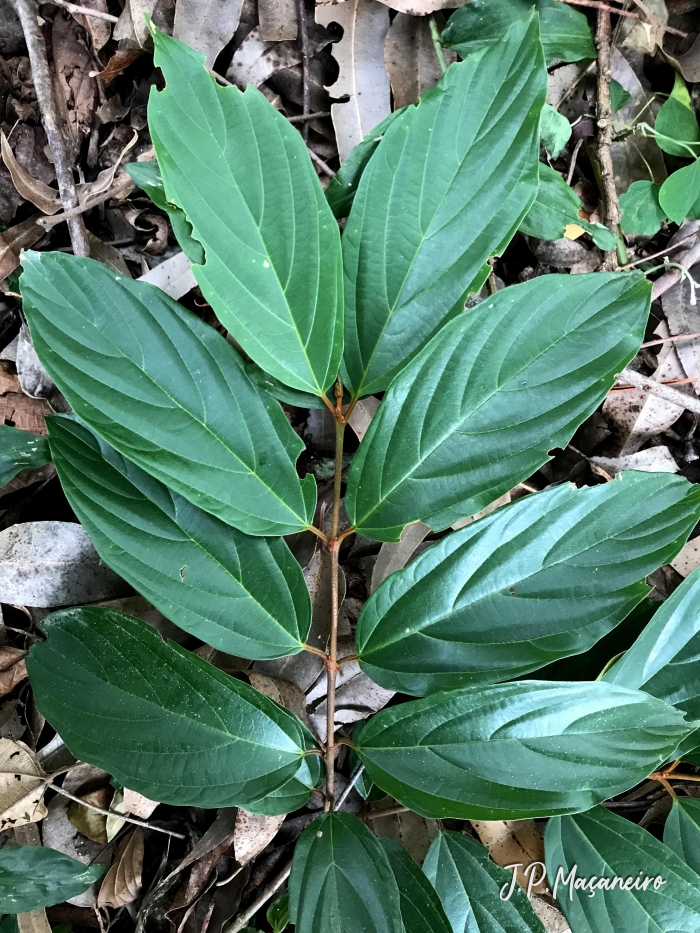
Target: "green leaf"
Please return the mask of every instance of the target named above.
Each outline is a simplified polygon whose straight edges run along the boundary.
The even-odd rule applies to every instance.
[[[40,846],[23,846],[15,848],[6,847],[0,851],[0,913],[23,913],[54,905],[84,893],[103,874],[104,866],[100,865],[88,866],[60,852]]]
[[[308,755],[302,761],[295,775],[280,788],[247,805],[247,812],[272,816],[294,812],[307,804],[314,789],[320,787],[324,775],[321,759],[318,755]],[[306,748],[311,749],[316,747],[315,742],[308,736]]]
[[[361,178],[343,237],[346,312],[344,380],[356,396],[379,392],[447,319],[463,309],[463,301],[488,257],[505,247],[534,199],[537,188],[538,124],[546,90],[546,74],[535,17],[516,22],[502,41],[462,62],[451,66],[436,87],[422,95],[418,106],[409,106],[388,126]]]
[[[669,219],[678,224],[682,223],[685,218],[700,219],[700,159],[696,159],[690,164],[676,171],[665,180],[661,186],[659,193],[659,202],[661,209]]]
[[[700,719],[700,569],[691,573],[661,606],[633,645],[624,655],[602,678],[606,681],[634,689],[641,689],[687,713],[691,719]],[[700,744],[700,735],[693,733],[673,757],[680,757]]]
[[[63,489],[74,511],[88,532],[101,558],[176,625],[225,653],[253,659],[266,659],[298,653],[303,648],[311,622],[311,603],[300,565],[281,538],[251,537],[227,525],[188,502],[129,461],[68,416],[52,416],[47,419],[52,450]]]
[[[605,683],[568,683],[525,681],[444,692],[384,709],[354,732],[353,743],[372,780],[400,803],[429,818],[511,820],[582,811],[635,785],[660,766],[691,728],[679,711],[646,694]]]
[[[692,798],[674,797],[671,812],[668,817],[664,829],[663,842],[684,862],[696,873],[700,874],[700,801]]]
[[[380,842],[360,820],[346,813],[330,812],[324,814],[308,826],[296,844],[289,883],[291,921],[296,925],[296,933],[403,933],[398,890],[387,856]]]
[[[208,807],[239,806],[244,808],[285,785],[297,773],[308,748],[315,746],[311,735],[298,718],[246,684],[231,677],[177,645],[163,642],[159,634],[145,623],[124,614],[108,609],[83,608],[61,611],[46,618],[42,624],[48,640],[33,646],[26,664],[39,708],[77,758],[106,770],[124,785],[150,798],[175,805]]]
[[[551,158],[555,158],[559,155],[571,137],[572,129],[568,119],[562,115],[551,105],[545,104],[542,113],[540,128],[541,141]]]
[[[8,483],[20,472],[28,467],[39,468],[51,462],[52,456],[47,440],[42,436],[0,423],[0,488]]]
[[[272,933],[283,933],[289,924],[290,919],[289,910],[289,895],[285,893],[274,900],[267,910],[266,914],[266,918],[272,929]]]
[[[452,14],[442,35],[443,42],[463,57],[501,38],[510,24],[534,6],[539,14],[542,40],[547,61],[560,60],[569,62],[596,57],[591,31],[585,15],[555,0],[481,0],[472,0]]]
[[[632,95],[617,81],[613,79],[610,83],[610,89],[611,109],[614,114],[624,108],[632,99]]]
[[[589,812],[549,821],[545,836],[546,863],[551,886],[559,880],[557,893],[560,906],[574,933],[601,933],[605,931],[646,931],[650,933],[695,933],[700,927],[700,878],[672,851],[639,826],[601,807],[597,807]],[[643,890],[622,890],[628,878],[630,887],[635,883],[642,887],[647,877],[653,880]],[[573,870],[570,882],[578,881],[579,887],[572,890],[565,880]],[[604,890],[603,884],[611,885],[615,876],[620,878],[614,889]],[[587,881],[596,885],[592,894],[581,886]],[[656,877],[665,882],[655,891],[653,882]]]
[[[622,230],[626,233],[640,234],[650,236],[656,234],[667,217],[659,202],[659,193],[662,186],[649,181],[634,181],[626,192],[620,196],[619,202],[622,213],[620,224]]]
[[[244,362],[244,369],[248,377],[255,385],[273,398],[293,406],[314,409],[322,409],[326,407],[321,397],[290,388],[265,372],[262,368],[252,361]]]
[[[157,162],[132,162],[123,167],[132,179],[148,196],[156,206],[167,213],[171,223],[174,234],[183,251],[191,262],[199,264],[204,263],[204,251],[201,244],[192,235],[192,228],[183,211],[174,204],[169,202],[165,194],[161,173]]]
[[[534,912],[523,890],[516,884],[510,898],[501,897],[511,888],[512,874],[492,862],[487,849],[472,838],[456,832],[442,832],[432,841],[422,869],[437,892],[450,922],[453,933],[545,933],[542,924]]]
[[[649,308],[650,288],[640,273],[595,273],[586,275],[548,275],[503,290],[447,324],[393,382],[371,424],[350,469],[345,504],[350,520],[364,536],[396,542],[404,525],[421,519],[434,530],[443,530],[461,518],[475,514],[536,471],[548,458],[548,450],[566,445],[579,425],[596,409],[614,383],[614,377],[635,354],[642,340]]]
[[[700,154],[700,129],[697,118],[691,104],[691,99],[682,76],[676,72],[673,91],[669,97],[660,108],[655,120],[656,140],[660,148],[668,154],[684,158]]]
[[[294,463],[304,446],[277,403],[255,387],[245,375],[240,357],[222,336],[152,285],[123,278],[101,263],[60,253],[24,253],[21,292],[38,356],[79,417],[114,448],[194,504],[251,535],[283,535],[307,528],[313,514],[315,494],[312,475],[299,482]]]
[[[251,85],[243,94],[236,87],[222,87],[204,68],[204,55],[154,29],[155,65],[161,68],[167,85],[160,94],[153,88],[148,109],[149,124],[168,200],[183,209],[205,253],[205,262],[193,270],[203,294],[219,318],[253,360],[286,385],[321,396],[336,379],[342,352],[343,304],[340,235],[300,133]]]
[[[326,198],[336,218],[348,217],[360,179],[372,156],[388,127],[407,109],[403,107],[394,111],[382,121],[359,143],[352,150],[350,154],[331,181],[326,190]]]
[[[611,483],[580,489],[568,484],[522,499],[440,540],[406,567],[390,576],[372,595],[359,614],[355,645],[364,673],[387,689],[418,695],[478,683],[487,683],[519,677],[562,657],[582,653],[621,622],[649,590],[643,578],[677,554],[700,517],[700,488],[669,474],[623,472]],[[683,683],[700,695],[700,661],[697,675]],[[625,687],[648,689],[641,683],[621,681]],[[688,710],[694,718],[700,718],[700,696],[697,709]],[[670,697],[651,690],[653,694],[675,705]]]
[[[589,233],[595,242],[601,249],[608,251],[615,248],[616,240],[612,232],[599,223],[592,223],[579,216],[582,205],[580,199],[559,174],[547,164],[539,163],[539,185],[537,197],[520,225],[520,231],[525,234],[547,240],[555,240],[564,237],[567,226],[577,224]]]
[[[399,891],[401,916],[405,933],[453,933],[451,927],[435,889],[418,867],[404,847],[396,840],[386,836],[379,839],[385,850]]]

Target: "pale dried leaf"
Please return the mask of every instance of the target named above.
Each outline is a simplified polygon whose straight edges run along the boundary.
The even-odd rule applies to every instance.
[[[399,542],[395,543],[386,542],[382,544],[373,569],[370,587],[370,592],[374,592],[381,583],[394,572],[404,567],[416,549],[430,532],[430,527],[419,521],[403,527]]]
[[[92,16],[73,13],[75,18],[86,30],[90,36],[93,51],[98,51],[103,48],[110,39],[112,35],[112,23],[103,19]],[[81,0],[80,5],[98,11],[108,13],[109,11],[106,0]]]
[[[78,524],[66,522],[48,521],[14,525],[0,533],[0,602],[18,605],[47,608],[64,605],[73,605],[121,594],[129,587],[112,570],[102,563],[86,531]]]
[[[298,32],[298,9],[296,0],[258,0],[259,29],[261,38],[267,42],[274,42],[286,40],[296,40]]]
[[[392,9],[400,13],[407,14],[418,17],[427,15],[436,11],[446,9],[453,9],[462,5],[465,0],[380,0]]]
[[[48,803],[48,813],[42,825],[42,834],[43,844],[76,859],[84,864],[94,864],[109,865],[112,857],[111,849],[103,845],[91,841],[80,833],[67,818],[68,800],[58,795]],[[68,903],[82,907],[91,907],[96,904],[98,881],[85,892],[70,899]]]
[[[116,836],[125,824],[123,817],[128,813],[124,801],[124,792],[122,787],[115,792],[109,805],[110,815],[106,817],[106,831],[107,839],[110,843]]]
[[[589,458],[591,463],[601,467],[612,475],[625,470],[633,470],[651,472],[678,473],[680,469],[667,446],[658,446],[649,448],[635,453],[615,458],[593,456]]]
[[[380,404],[380,400],[373,396],[369,396],[357,401],[350,415],[348,423],[355,433],[359,441],[363,439]]]
[[[615,185],[619,193],[626,191],[635,180],[649,180],[650,171],[656,183],[662,183],[667,176],[663,154],[654,139],[634,133],[612,142],[610,148],[613,165]],[[633,123],[642,109],[649,103],[649,97],[633,69],[618,49],[613,49],[611,56],[611,68],[612,76],[631,96],[631,100],[622,108],[614,114],[614,123],[621,125],[629,125]],[[649,108],[644,109],[643,120],[653,125],[653,112]]]
[[[39,225],[36,221],[40,215],[37,214],[0,233],[0,281],[4,279],[19,266],[19,257],[21,250],[31,248],[46,232],[43,226]]]
[[[375,0],[347,0],[336,5],[316,6],[316,21],[324,26],[336,22],[343,28],[343,38],[331,49],[339,67],[339,79],[328,89],[335,98],[349,96],[348,102],[332,104],[331,111],[341,163],[345,160],[354,146],[358,143],[391,112],[389,79],[384,62],[384,43],[389,27],[389,9]]]
[[[304,693],[294,684],[281,678],[271,677],[251,670],[248,674],[250,683],[255,689],[269,697],[279,704],[292,712],[308,726],[308,721],[306,709],[306,699]]]
[[[559,909],[547,900],[540,896],[534,895],[531,900],[531,905],[544,926],[545,933],[572,933],[565,918]]]
[[[22,681],[27,677],[27,673],[25,663],[26,651],[9,646],[0,648],[0,696],[4,696],[12,691],[16,685]]]
[[[38,179],[33,178],[16,160],[5,134],[0,131],[0,150],[2,158],[10,173],[14,184],[20,195],[40,209],[43,213],[51,215],[57,212],[61,207],[61,202],[56,190]]]
[[[364,720],[384,707],[394,695],[394,691],[386,690],[375,683],[361,670],[358,662],[352,661],[342,665],[338,674],[335,702],[335,715],[334,720],[336,727]],[[327,707],[325,678],[322,678],[315,689],[307,693],[307,702],[314,702],[323,697],[309,717],[312,726],[321,741],[325,741],[327,732]],[[354,651],[352,639],[348,639],[346,645],[340,647],[345,640],[339,639],[338,657],[348,656]]]
[[[124,804],[126,812],[140,819],[146,820],[152,815],[156,808],[160,805],[158,801],[153,801],[137,792],[124,787]]]
[[[242,0],[178,0],[175,9],[173,36],[206,56],[206,66],[213,67],[217,55],[232,38],[238,26],[241,14]]]
[[[475,515],[459,520],[452,525],[452,529],[457,530],[466,526],[490,514],[498,508],[511,502],[511,493],[509,492],[499,498]]]
[[[51,933],[51,927],[48,920],[45,908],[40,908],[32,912],[20,913],[16,915],[18,933]]]
[[[694,293],[686,277],[663,294],[661,301],[670,332],[674,336],[700,332],[700,305],[691,303]],[[700,344],[700,338],[675,342],[675,348],[683,368],[688,377],[699,379],[692,385],[696,394],[700,394]],[[696,265],[688,271],[696,282],[700,274],[700,266]]]
[[[671,561],[671,565],[681,576],[686,577],[692,572],[700,566],[700,538],[694,538],[686,543],[675,559]]]
[[[442,75],[430,31],[429,21],[426,17],[399,13],[393,20],[385,41],[384,54],[386,68],[389,75],[395,110],[417,102],[420,94],[434,86]]]
[[[623,18],[618,25],[618,45],[649,55],[653,55],[657,47],[662,44],[664,33],[663,26],[668,22],[668,11],[665,0],[634,0],[643,17],[647,18],[651,22],[646,22],[642,19]],[[660,24],[655,26],[653,22]]]
[[[157,286],[172,298],[178,300],[198,285],[192,270],[192,263],[183,252],[178,252],[143,275],[139,277],[139,281],[145,281]]]
[[[126,837],[118,849],[114,862],[104,877],[98,896],[97,907],[121,908],[133,902],[140,893],[142,885],[142,876],[144,852],[144,839],[143,830],[137,828]]]
[[[39,764],[35,754],[23,743],[4,738],[0,742],[0,831],[10,828],[39,821],[46,816],[47,810],[43,803],[43,798],[46,785],[46,774]]]
[[[258,815],[249,813],[243,809],[239,809],[236,817],[234,838],[233,842],[236,860],[241,866],[247,864],[257,857],[275,837],[285,819],[285,815],[273,816]]]
[[[535,820],[507,821],[471,821],[471,823],[481,842],[488,848],[490,856],[496,864],[502,867],[509,865],[520,865],[517,869],[517,881],[526,890],[528,885],[528,878],[525,874],[525,868],[535,862],[544,863],[544,841]],[[535,893],[543,893],[546,889],[546,882],[544,881],[532,888]]]
[[[227,79],[233,82],[243,91],[248,84],[258,87],[280,70],[291,67],[301,62],[302,56],[299,46],[295,42],[287,41],[268,42],[262,39],[257,26],[248,35],[236,51],[226,75]]]

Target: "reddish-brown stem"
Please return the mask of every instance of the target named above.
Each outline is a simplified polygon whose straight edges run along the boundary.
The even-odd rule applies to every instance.
[[[643,16],[638,13],[611,6],[598,0],[557,0],[561,2],[576,6],[583,6],[594,9],[605,11],[609,14],[612,13],[624,17],[637,19],[655,26],[662,29],[667,32],[686,38],[688,34],[660,22],[645,15]]]

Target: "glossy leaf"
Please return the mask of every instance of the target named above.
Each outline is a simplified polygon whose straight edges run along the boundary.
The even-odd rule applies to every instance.
[[[143,622],[111,609],[81,608],[54,613],[41,623],[48,640],[34,645],[26,664],[39,708],[78,759],[105,769],[124,785],[151,799],[176,805],[208,807],[239,806],[247,809],[254,801],[283,787],[298,771],[308,747],[314,747],[311,734],[296,717],[248,685],[229,676],[174,643],[164,643],[156,631]]]
[[[603,677],[605,681],[634,689],[640,689],[661,699],[687,713],[689,719],[700,719],[700,569],[691,573],[661,606],[633,645],[624,655]],[[679,757],[700,744],[700,734],[692,733],[673,757]]]
[[[393,377],[452,313],[463,308],[463,301],[487,259],[507,244],[536,196],[539,117],[546,90],[546,77],[536,18],[528,17],[513,25],[504,40],[462,62],[451,66],[436,87],[423,95],[418,105],[408,107],[390,123],[363,173],[343,235],[346,313],[344,379],[355,395],[367,395],[386,388]]]
[[[452,928],[434,887],[418,867],[405,848],[395,839],[385,836],[379,839],[386,853],[399,890],[401,917],[405,933],[452,933]]]
[[[51,453],[47,440],[42,436],[0,423],[0,487],[6,486],[20,471],[30,467],[38,468],[50,463],[52,459]]]
[[[245,807],[250,813],[274,816],[275,815],[291,813],[307,804],[314,790],[320,786],[324,775],[321,759],[318,755],[308,755],[302,761],[295,775],[280,788],[268,794],[264,797],[250,803]],[[316,748],[315,742],[307,737],[306,749]]]
[[[666,218],[665,212],[661,207],[659,201],[659,194],[661,186],[650,181],[634,181],[626,192],[620,196],[619,202],[622,213],[620,225],[624,232],[651,236],[657,233]]]
[[[502,891],[508,892],[511,886],[512,874],[492,862],[487,849],[475,840],[457,832],[441,832],[432,842],[424,862],[423,870],[437,892],[450,922],[453,933],[545,933],[542,924],[534,912],[523,890],[516,884],[509,900],[500,896]]]
[[[101,558],[161,611],[170,621],[221,651],[251,659],[264,659],[294,654],[302,650],[311,622],[311,604],[301,568],[281,538],[249,537],[193,505],[130,462],[74,420],[61,415],[47,418],[52,450],[63,489],[71,505],[90,536]]]
[[[599,223],[592,223],[579,216],[582,204],[579,198],[560,175],[548,165],[539,163],[539,185],[537,197],[520,225],[520,231],[528,235],[547,240],[556,240],[564,237],[566,229],[569,225],[576,224],[590,234],[596,244],[603,250],[615,249],[615,238],[611,231]]]
[[[133,162],[124,166],[127,173],[132,179],[148,196],[158,208],[167,212],[175,236],[183,251],[191,262],[200,264],[204,262],[204,251],[201,244],[192,237],[192,227],[183,211],[167,199],[159,166],[156,162]]]
[[[669,219],[676,223],[681,224],[685,218],[700,219],[700,159],[695,159],[692,163],[677,170],[664,181],[659,192],[659,203],[662,210]]]
[[[554,0],[471,0],[452,14],[442,35],[443,42],[463,57],[501,38],[511,22],[524,14],[534,6],[539,15],[542,41],[547,62],[555,60],[576,61],[586,58],[595,58],[596,54],[588,21],[582,13]]]
[[[24,253],[21,287],[25,310],[39,358],[70,403],[76,414],[114,448],[189,501],[250,535],[285,534],[306,528],[314,512],[314,478],[308,475],[301,484],[293,464],[303,447],[278,404],[255,387],[245,375],[240,357],[222,336],[151,284],[124,279],[101,263],[60,253]]]
[[[342,351],[342,268],[339,231],[300,133],[251,85],[243,94],[236,87],[223,87],[204,69],[204,56],[156,29],[154,33],[155,65],[161,68],[167,85],[161,93],[152,90],[148,110],[149,124],[168,200],[183,209],[205,253],[205,262],[193,270],[203,294],[219,318],[255,362],[286,385],[321,396],[336,379]]]
[[[13,848],[7,846],[0,851],[0,913],[25,913],[60,903],[83,893],[104,873],[104,865],[88,866],[60,852],[40,846],[27,845]]]
[[[587,275],[548,275],[503,290],[446,325],[394,381],[375,416],[350,469],[345,504],[350,519],[362,534],[380,540],[397,541],[403,526],[421,519],[434,530],[443,530],[461,518],[475,514],[530,475],[549,459],[548,450],[566,445],[579,425],[596,409],[614,383],[614,377],[635,354],[641,342],[648,314],[650,288],[640,273],[595,273]]]
[[[665,823],[663,841],[675,854],[693,870],[700,875],[700,800],[682,797],[674,797],[671,811]]]
[[[691,99],[682,76],[676,72],[672,93],[659,109],[654,125],[657,143],[661,149],[669,154],[686,159],[700,153],[700,127],[691,103]]]
[[[557,158],[571,137],[572,129],[568,119],[557,111],[553,106],[546,104],[542,112],[540,127],[541,140],[550,157]]]
[[[490,820],[519,819],[582,811],[637,784],[658,767],[691,729],[679,711],[646,694],[604,683],[568,683],[524,681],[445,692],[384,709],[356,730],[352,741],[372,780],[402,804],[427,817]]]
[[[561,657],[584,652],[619,623],[650,590],[643,580],[650,572],[673,559],[700,518],[700,488],[670,474],[624,472],[611,483],[580,489],[567,484],[520,500],[440,540],[402,570],[390,576],[370,597],[357,620],[356,646],[362,668],[374,681],[386,688],[419,696],[439,690],[520,677]],[[648,689],[641,683],[622,682],[625,687]],[[697,710],[689,711],[700,719],[700,697]]]
[[[673,852],[643,828],[601,807],[597,807],[586,813],[549,821],[545,836],[546,860],[550,884],[555,885],[558,877],[557,895],[560,906],[574,933],[601,933],[605,931],[646,931],[650,933],[695,933],[700,927],[700,877]],[[612,890],[605,890],[603,884],[612,885],[615,876],[621,879]],[[592,894],[580,885],[591,882],[596,885]],[[647,878],[646,890],[636,890],[631,886],[636,882],[641,888]],[[653,881],[658,878],[664,882],[655,891]],[[630,890],[622,889],[628,878]],[[570,889],[576,879],[579,888]]]
[[[386,854],[379,841],[361,821],[350,814],[332,812],[324,814],[308,826],[296,844],[289,883],[291,922],[296,925],[296,933],[403,933],[401,920],[398,889]]]

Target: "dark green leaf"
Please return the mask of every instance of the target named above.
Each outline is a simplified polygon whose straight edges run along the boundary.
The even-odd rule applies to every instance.
[[[174,204],[168,201],[166,197],[161,174],[157,162],[132,162],[124,166],[127,173],[138,186],[145,192],[158,208],[167,212],[176,238],[181,247],[191,262],[199,264],[204,263],[204,251],[201,244],[192,237],[192,228],[183,211]]]
[[[48,441],[43,437],[11,426],[0,424],[0,487],[6,486],[19,472],[29,467],[38,468],[50,463],[52,459]]]
[[[559,903],[574,933],[630,932],[667,933],[696,933],[700,926],[700,878],[669,849],[643,828],[601,807],[597,807],[589,812],[570,817],[550,820],[545,835],[546,860],[550,885],[556,885]],[[646,877],[652,879],[645,890],[621,890],[623,883],[644,885]],[[600,885],[610,885],[615,877],[621,878],[614,889],[606,890]],[[587,882],[595,884],[593,894],[580,886]],[[653,881],[658,878],[665,882],[655,891]],[[576,879],[580,887],[570,889]]]
[[[262,368],[252,361],[244,362],[244,369],[249,378],[255,385],[273,398],[293,406],[314,409],[322,409],[326,407],[321,397],[290,388],[265,372]]]
[[[313,738],[297,717],[248,685],[229,676],[173,643],[164,643],[156,631],[143,622],[113,610],[86,608],[56,612],[41,623],[48,640],[34,645],[26,664],[39,707],[78,759],[105,769],[123,784],[152,799],[176,805],[208,807],[239,806],[244,808],[285,785],[298,771]]]
[[[510,898],[504,898],[511,886],[512,874],[492,862],[487,849],[475,840],[455,832],[441,832],[432,842],[422,869],[437,892],[450,922],[453,933],[545,933],[542,924],[534,912],[523,890],[516,884]]]
[[[452,929],[443,909],[439,898],[434,888],[403,846],[395,839],[381,836],[380,841],[386,852],[399,891],[401,916],[405,933],[452,933]]]
[[[0,851],[0,913],[23,913],[60,903],[83,893],[103,874],[104,866],[100,865],[88,866],[55,850],[38,846],[23,846],[15,848],[6,847]]]
[[[404,525],[421,519],[435,530],[445,529],[457,520],[476,513],[530,475],[548,460],[548,450],[566,445],[579,425],[596,409],[614,383],[614,377],[635,354],[641,342],[648,313],[651,288],[640,273],[595,273],[587,275],[548,275],[503,290],[447,324],[393,382],[373,420],[350,469],[345,504],[352,523],[366,536],[396,542]]]
[[[282,933],[288,927],[290,919],[289,912],[289,894],[283,894],[272,902],[266,913],[266,918],[272,929],[273,933]]]
[[[251,535],[287,534],[307,528],[315,505],[314,477],[308,475],[301,484],[293,464],[304,446],[277,403],[254,386],[246,376],[239,356],[223,337],[154,286],[121,277],[101,263],[60,253],[24,253],[21,283],[25,311],[40,359],[79,417],[122,454],[199,507]]]
[[[667,153],[678,157],[687,158],[700,154],[700,129],[696,115],[692,107],[691,98],[682,76],[676,72],[672,93],[660,108],[655,120],[654,127],[658,135],[655,137],[660,148]]]
[[[570,139],[572,131],[569,121],[551,105],[545,104],[542,113],[540,128],[541,141],[551,158],[555,158],[559,155]]]
[[[542,41],[547,62],[555,60],[572,61],[596,57],[591,31],[586,18],[582,13],[554,0],[472,0],[452,14],[442,35],[443,42],[463,57],[476,50],[501,38],[510,24],[533,7],[539,12]]]
[[[330,812],[311,823],[300,837],[295,849],[289,885],[291,921],[296,925],[296,933],[403,933],[400,913],[399,892],[386,854],[379,841],[361,821],[349,814]]]
[[[423,95],[417,106],[409,106],[389,125],[362,176],[343,237],[346,286],[345,381],[356,396],[381,391],[449,316],[459,312],[486,259],[506,246],[536,196],[539,118],[546,90],[546,77],[536,18],[530,17],[515,24],[502,41],[463,62],[451,66],[437,86]]]
[[[299,132],[251,85],[244,94],[234,87],[223,87],[204,69],[204,56],[156,30],[154,34],[155,62],[163,71],[167,87],[161,92],[152,91],[148,109],[149,124],[168,199],[183,209],[205,253],[205,263],[193,269],[203,293],[220,319],[255,362],[286,385],[321,396],[335,382],[342,353],[342,269],[339,230]]]
[[[648,695],[605,683],[568,683],[523,681],[515,683],[475,687],[441,693],[384,709],[354,732],[353,743],[372,780],[404,805],[427,817],[490,820],[508,820],[582,811],[639,783],[660,765],[691,729],[679,711]]]
[[[700,874],[700,800],[690,798],[676,797],[664,828],[663,842],[684,862],[697,873]]]
[[[302,761],[295,775],[279,789],[251,803],[246,806],[247,811],[253,813],[273,816],[282,813],[291,813],[307,804],[314,789],[319,787],[323,778],[323,769],[319,755],[308,755]],[[317,747],[311,738],[307,736],[306,748],[311,749]]]
[[[661,186],[649,181],[634,181],[626,192],[620,196],[619,202],[622,213],[620,225],[624,232],[651,236],[657,233],[666,218],[665,212],[661,207],[659,201],[659,194]]]
[[[624,108],[632,99],[632,95],[617,81],[613,79],[610,83],[610,89],[611,109],[614,114]]]
[[[249,536],[227,525],[188,502],[116,452],[81,425],[64,415],[47,418],[52,449],[64,492],[103,560],[156,606],[170,621],[221,651],[246,658],[263,659],[294,654],[302,650],[311,623],[311,604],[301,568],[282,539]]]
[[[614,249],[616,241],[612,232],[599,223],[592,223],[579,216],[582,205],[580,199],[559,174],[547,164],[539,163],[539,185],[537,197],[520,226],[520,232],[548,241],[563,238],[568,225],[576,224],[588,232],[599,247],[604,250]]]
[[[659,204],[666,217],[678,224],[682,223],[685,218],[696,219],[700,218],[700,197],[698,193],[700,189],[700,159],[695,159],[692,163],[676,171],[663,182],[659,191]]]
[[[378,684],[392,690],[419,695],[446,689],[519,677],[562,657],[583,652],[623,620],[649,590],[643,578],[677,554],[700,517],[700,488],[670,474],[623,472],[613,482],[582,490],[568,484],[522,499],[440,540],[405,568],[391,575],[373,594],[363,608],[357,624],[356,647],[363,670]],[[676,706],[668,691],[661,694],[639,682],[620,681],[624,686],[642,688]],[[697,675],[678,680],[688,689],[700,695],[700,662]],[[700,718],[700,696],[696,708],[688,709],[693,718]],[[695,600],[700,592],[700,584],[695,587]]]
[[[400,108],[393,112],[381,122],[359,143],[352,150],[350,154],[331,181],[326,190],[326,198],[336,218],[347,217],[350,211],[361,176],[389,125],[394,122],[406,108]]]

